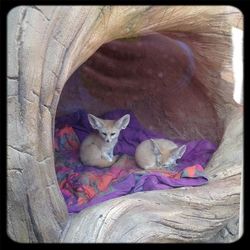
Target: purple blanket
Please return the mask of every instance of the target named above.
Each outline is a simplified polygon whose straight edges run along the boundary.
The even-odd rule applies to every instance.
[[[135,152],[136,146],[141,142],[150,138],[164,138],[164,136],[144,128],[138,121],[132,112],[125,110],[116,110],[105,114],[100,118],[109,119],[117,119],[128,113],[130,114],[130,122],[127,128],[121,131],[118,142],[113,153],[121,155],[120,160],[111,167],[102,169],[95,167],[85,166],[80,162],[79,153],[80,144],[89,133],[93,132],[87,118],[87,112],[80,110],[72,114],[57,118],[55,124],[55,163],[58,182],[70,213],[78,212],[85,208],[109,199],[136,192],[153,190],[166,189],[187,186],[197,186],[205,184],[208,180],[205,175],[204,168],[216,149],[215,145],[206,140],[191,141],[187,142],[179,140],[174,141],[179,145],[186,144],[187,148],[182,158],[176,162],[178,163],[175,173],[171,173],[166,170],[152,171],[146,171],[137,167],[133,157]]]

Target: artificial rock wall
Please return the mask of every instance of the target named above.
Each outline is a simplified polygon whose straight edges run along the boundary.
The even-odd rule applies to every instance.
[[[231,28],[236,16],[240,15],[239,11],[231,7],[217,6],[137,6],[18,6],[8,14],[8,70],[7,74],[8,100],[8,156],[7,181],[8,185],[7,202],[8,235],[14,240],[20,242],[191,242],[203,242],[211,240],[228,225],[239,218],[242,165],[242,107],[232,100],[233,82],[222,78],[222,73],[227,67],[231,73]],[[201,121],[186,133],[181,124],[185,112],[180,108],[179,103],[167,90],[174,91],[174,81],[168,81],[165,87],[167,108],[169,117],[168,132],[173,124],[177,129],[171,136],[179,135],[184,137],[207,136],[221,144],[207,168],[211,183],[203,187],[139,193],[119,198],[85,210],[75,216],[69,216],[57,183],[54,166],[53,143],[54,120],[59,100],[65,84],[75,70],[93,55],[102,45],[117,39],[142,36],[153,32],[161,32],[169,42],[175,39],[187,45],[192,52],[195,66],[190,85],[195,86],[192,98],[189,88],[182,88],[182,96],[188,95],[187,103],[193,98],[204,108],[204,103],[211,114],[211,127],[202,133],[205,122]],[[108,82],[103,82],[101,77],[95,84],[108,84],[112,87],[123,72],[116,69]],[[135,84],[135,88],[143,87],[143,78],[134,83],[135,74],[131,71],[131,79],[126,79],[131,84]],[[94,76],[85,73],[87,78],[95,79],[99,73],[106,74],[105,70],[94,69]],[[180,51],[178,58],[182,54],[183,72],[185,72],[187,56]],[[108,67],[112,67],[112,58],[108,57]],[[166,80],[177,75],[171,71],[172,76],[166,75]],[[126,76],[120,86],[125,89]],[[174,51],[168,51],[168,57],[174,56]],[[89,91],[93,93],[95,88],[89,85]],[[199,90],[208,102],[203,102]],[[218,131],[212,132],[218,121]],[[169,63],[170,69],[175,69],[174,64]],[[128,65],[121,60],[118,65]],[[175,107],[180,113],[175,117]],[[120,98],[122,102],[129,98]],[[151,124],[157,128],[159,124]],[[178,50],[176,44],[172,46]],[[126,48],[119,48],[125,52]],[[89,66],[90,61],[85,64]]]

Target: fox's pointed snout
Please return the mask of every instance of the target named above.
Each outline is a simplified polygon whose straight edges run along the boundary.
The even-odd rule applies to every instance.
[[[105,138],[105,142],[109,143],[112,142],[112,138],[110,138],[109,136]]]

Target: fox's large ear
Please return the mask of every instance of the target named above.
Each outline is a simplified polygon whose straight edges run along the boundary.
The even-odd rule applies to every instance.
[[[179,147],[173,150],[172,150],[171,154],[171,158],[176,159],[176,160],[181,158],[185,152],[186,150],[186,145],[183,145]]]
[[[104,124],[103,125],[102,119],[98,118],[91,114],[88,114],[88,118],[89,122],[93,129],[98,129],[102,128]]]
[[[131,115],[127,114],[125,115],[118,120],[116,121],[115,126],[119,129],[125,129],[128,125],[130,121],[130,116]]]
[[[153,151],[155,155],[160,155],[161,153],[159,146],[153,139],[150,139]]]

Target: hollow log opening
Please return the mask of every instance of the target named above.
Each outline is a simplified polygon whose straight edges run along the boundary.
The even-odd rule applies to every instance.
[[[78,69],[71,77],[65,85],[61,95],[57,110],[57,116],[72,112],[82,108],[88,112],[98,116],[108,111],[116,109],[127,109],[133,111],[143,125],[148,128],[154,131],[159,132],[171,139],[193,140],[206,139],[218,144],[222,138],[223,132],[223,120],[218,116],[214,102],[207,92],[203,85],[197,77],[198,66],[191,49],[186,43],[170,38],[165,34],[157,33],[149,35],[127,39],[115,40],[102,46],[82,65]],[[215,70],[214,75],[219,74]]]
[[[238,106],[233,99],[233,85],[229,85],[221,76],[223,72],[222,67],[217,63],[211,64],[207,75],[210,81],[200,75],[207,66],[205,60],[198,61],[197,53],[190,44],[190,37],[179,40],[177,35],[162,31],[147,35],[134,37],[126,39],[117,39],[102,45],[95,53],[74,72],[64,86],[57,108],[56,118],[82,109],[89,113],[99,116],[106,112],[118,109],[125,109],[133,112],[143,126],[155,132],[159,132],[171,140],[180,140],[187,141],[205,139],[211,141],[220,149],[227,126],[225,115],[221,116],[225,100],[233,105]],[[73,225],[62,239],[67,242],[75,234]],[[89,217],[83,224],[89,223],[91,216],[91,209],[79,213]],[[161,242],[162,237],[148,236],[152,242]],[[216,169],[209,176],[211,181],[217,176]],[[219,92],[218,88],[224,88],[223,101]],[[122,242],[124,235],[116,233],[114,237],[118,237]],[[233,226],[238,227],[238,220],[233,217]],[[100,211],[106,204],[100,205],[94,211]],[[80,236],[81,240],[85,239],[91,241],[91,237]],[[71,216],[72,221],[77,220],[78,216]],[[116,201],[109,201],[113,208]],[[210,241],[217,239],[221,236],[215,236]],[[111,239],[106,235],[105,241]],[[167,242],[172,242],[170,236]]]
[[[8,233],[11,239],[20,242],[163,242],[232,242],[240,237],[243,228],[239,226],[239,218],[242,226],[242,210],[240,215],[243,156],[242,142],[243,124],[243,107],[233,100],[235,75],[232,69],[232,51],[231,28],[239,26],[242,31],[242,15],[239,10],[229,6],[19,6],[11,11],[8,16],[8,169],[7,181]],[[209,180],[208,185],[136,193],[109,200],[86,209],[74,215],[69,215],[57,180],[53,143],[55,123],[55,118],[73,112],[79,108],[98,116],[107,111],[123,108],[131,110],[146,128],[163,134],[170,139],[195,140],[206,139],[216,144],[218,148],[209,162],[205,170]]]

